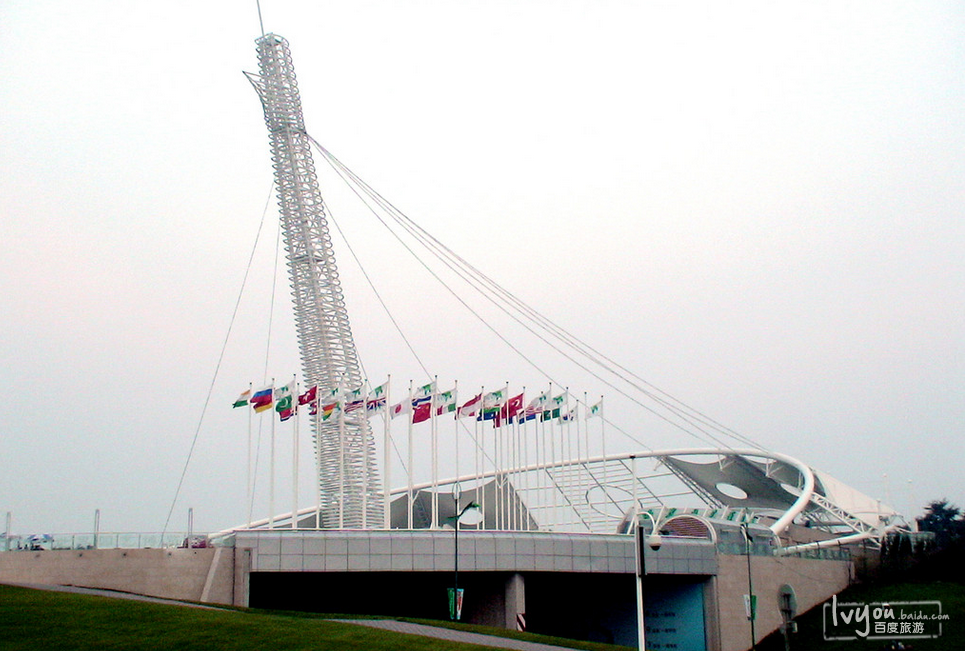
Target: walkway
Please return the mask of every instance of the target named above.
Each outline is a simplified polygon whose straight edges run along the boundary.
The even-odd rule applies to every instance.
[[[423,636],[496,648],[510,649],[517,651],[573,651],[572,647],[564,647],[476,633],[461,631],[440,627],[390,620],[331,620],[345,623],[349,623],[377,628],[399,633]]]

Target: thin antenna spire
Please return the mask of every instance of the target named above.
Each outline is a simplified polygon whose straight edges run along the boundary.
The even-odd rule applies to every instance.
[[[261,32],[261,36],[264,37],[265,33],[263,24],[261,11],[260,4],[260,0],[256,0],[257,12],[258,12],[259,24]]]

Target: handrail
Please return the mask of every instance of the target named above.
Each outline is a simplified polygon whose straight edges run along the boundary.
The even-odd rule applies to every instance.
[[[180,532],[168,532],[163,534],[158,532],[82,532],[76,533],[0,535],[0,552],[111,549],[193,548],[202,548],[214,545],[207,534]]]

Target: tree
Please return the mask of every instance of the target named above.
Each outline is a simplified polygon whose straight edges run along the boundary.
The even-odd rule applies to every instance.
[[[934,532],[938,548],[944,548],[961,540],[965,534],[965,521],[959,508],[950,504],[947,498],[930,502],[926,507],[924,516],[917,518],[919,530]]]

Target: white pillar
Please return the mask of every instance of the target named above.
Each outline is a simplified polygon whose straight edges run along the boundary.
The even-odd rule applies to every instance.
[[[515,573],[507,580],[505,592],[505,628],[512,630],[525,630],[525,615],[526,611],[525,602],[525,584],[522,574]]]

